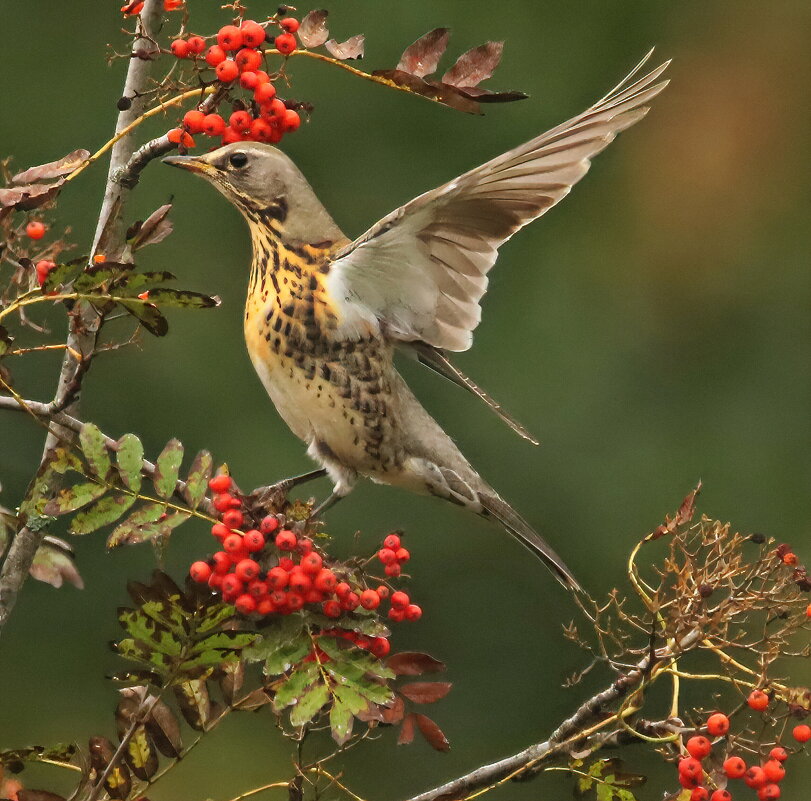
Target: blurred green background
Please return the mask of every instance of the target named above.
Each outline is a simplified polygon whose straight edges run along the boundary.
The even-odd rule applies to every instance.
[[[652,44],[658,59],[672,58],[669,87],[646,118],[611,145],[568,199],[502,249],[473,349],[456,361],[542,439],[537,450],[513,435],[472,399],[412,365],[402,368],[421,399],[454,436],[470,459],[553,543],[583,582],[596,594],[622,583],[627,550],[702,478],[701,510],[746,530],[760,530],[809,549],[811,450],[811,346],[808,193],[811,6],[806,1],[689,3],[507,0],[488,2],[346,0],[331,8],[331,27],[338,38],[367,33],[366,68],[391,67],[404,47],[431,27],[448,24],[454,31],[448,59],[489,38],[508,42],[492,87],[525,90],[532,98],[472,117],[369,84],[320,64],[292,62],[293,96],[315,103],[312,121],[283,143],[345,231],[353,236],[408,199],[578,113],[616,83]],[[413,594],[427,611],[422,621],[396,631],[397,647],[426,649],[448,662],[453,693],[432,711],[453,743],[450,754],[433,754],[424,743],[398,749],[390,732],[339,760],[353,788],[367,799],[401,798],[543,738],[604,676],[564,692],[560,682],[585,662],[559,631],[577,610],[544,569],[498,529],[430,498],[412,498],[392,489],[363,484],[328,516],[329,529],[347,552],[357,529],[369,548],[391,527],[408,531]],[[175,234],[161,245],[143,250],[142,267],[175,271],[184,286],[222,295],[222,308],[198,312],[170,311],[171,336],[100,357],[86,381],[82,414],[111,435],[135,431],[154,455],[167,439],[177,435],[191,452],[206,446],[229,464],[243,487],[259,485],[309,468],[303,447],[279,420],[246,358],[240,325],[250,246],[237,212],[205,184],[154,163],[146,172],[127,214],[136,220],[174,195]],[[124,580],[147,576],[153,557],[146,547],[105,554],[100,535],[74,542],[86,591],[29,583],[0,642],[0,748],[113,733],[114,687],[102,677],[118,666],[105,643],[116,636],[115,608],[126,601]],[[0,28],[3,32],[0,149],[21,167],[57,158],[75,147],[96,148],[111,134],[125,63],[104,64],[107,44],[125,50],[117,1],[76,0],[68,5],[34,0],[0,4]],[[155,798],[229,798],[255,785],[289,775],[289,754],[267,715],[233,717],[149,795]],[[14,507],[38,462],[42,433],[19,415],[0,416],[0,503]],[[83,249],[89,246],[107,169],[100,163],[63,193],[57,216]],[[59,359],[42,355],[17,368],[19,385],[30,398],[51,398]],[[177,575],[212,545],[204,528],[189,523],[172,542],[170,564]],[[640,798],[658,799],[675,784],[673,771],[639,749],[626,752],[632,766],[651,773]],[[493,798],[568,798],[570,780],[552,773],[536,782],[500,790]],[[218,2],[190,0],[195,30],[209,33],[226,20]],[[811,772],[805,760],[789,772],[786,797],[798,797]],[[59,788],[58,769],[41,769],[28,781]],[[142,140],[167,128],[158,120],[138,131]],[[254,14],[273,13],[275,3],[249,2]],[[653,545],[645,559],[659,560],[664,552]]]

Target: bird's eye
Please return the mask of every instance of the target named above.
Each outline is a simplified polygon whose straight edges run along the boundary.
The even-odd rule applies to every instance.
[[[240,152],[236,152],[229,157],[229,162],[232,167],[237,168],[242,168],[247,164],[248,158],[247,154]]]

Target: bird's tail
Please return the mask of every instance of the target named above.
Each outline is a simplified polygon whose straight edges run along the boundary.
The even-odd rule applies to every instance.
[[[513,509],[504,500],[494,493],[480,491],[478,495],[483,509],[483,516],[496,518],[504,527],[510,533],[531,552],[542,560],[563,586],[572,591],[583,592],[583,588],[563,561],[542,537]]]

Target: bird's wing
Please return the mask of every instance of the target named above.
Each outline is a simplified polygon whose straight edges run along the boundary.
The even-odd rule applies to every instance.
[[[399,342],[421,341],[440,349],[462,352],[472,345],[472,333],[482,316],[479,302],[488,287],[487,274],[496,260],[498,248],[517,231],[561,200],[590,167],[590,159],[608,145],[618,133],[643,117],[647,111],[646,104],[664,89],[668,81],[657,82],[669,61],[637,79],[650,53],[616,88],[580,115],[399,208],[337,254],[326,279],[332,297],[336,299],[346,337],[368,330],[370,325],[377,326],[388,337]]]

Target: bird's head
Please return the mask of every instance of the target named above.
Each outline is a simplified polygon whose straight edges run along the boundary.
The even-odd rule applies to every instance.
[[[163,159],[164,163],[186,169],[203,177],[211,183],[237,207],[250,222],[255,223],[260,220],[275,221],[288,239],[304,243],[340,239],[342,234],[318,199],[304,176],[287,155],[271,145],[257,142],[239,142],[226,145],[208,153],[190,156],[171,156]]]

